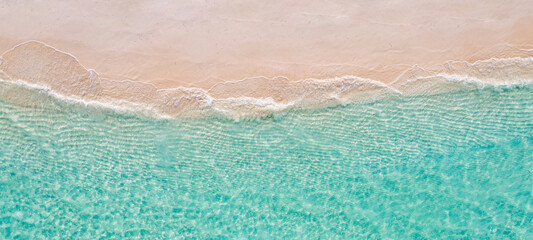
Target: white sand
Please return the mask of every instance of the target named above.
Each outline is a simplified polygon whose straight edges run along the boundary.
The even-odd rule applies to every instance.
[[[129,79],[152,83],[161,88],[181,86],[211,87],[214,83],[261,76],[271,77],[285,76],[290,80],[354,75],[387,82],[394,80],[400,73],[416,64],[424,68],[451,60],[475,60],[512,55],[510,48],[533,48],[533,2],[529,1],[447,1],[363,1],[334,0],[276,1],[248,0],[244,1],[62,1],[1,1],[0,9],[0,52],[4,52],[15,45],[28,40],[38,40],[76,56],[83,65],[96,70],[101,76],[112,79]]]
[[[459,0],[445,1],[353,1],[343,0],[267,1],[257,0],[235,1],[152,1],[144,0],[122,1],[23,1],[0,1],[0,52],[4,52],[0,69],[11,78],[48,86],[57,93],[76,96],[88,100],[124,99],[129,101],[155,104],[164,112],[174,112],[195,104],[207,107],[213,100],[231,97],[253,97],[249,101],[267,111],[304,99],[335,98],[350,98],[354,89],[354,76],[370,90],[363,95],[370,98],[383,93],[382,88],[402,88],[397,83],[423,76],[434,76],[440,73],[464,75],[489,79],[498,77],[530,78],[532,63],[526,57],[533,57],[533,21],[533,2],[526,0],[505,1],[493,0],[479,2]],[[524,61],[483,62],[471,65],[480,59],[523,57]],[[30,40],[36,40],[50,45],[31,42],[12,49],[16,45]],[[162,90],[180,87],[194,87],[202,89],[186,89]],[[75,56],[81,65],[73,57],[57,51],[50,46]],[[273,102],[254,102],[269,97]],[[310,79],[337,79],[330,81],[305,80]],[[85,69],[95,69],[99,77],[93,72],[89,72]],[[341,89],[346,96],[337,94]],[[133,80],[124,83],[116,80]]]

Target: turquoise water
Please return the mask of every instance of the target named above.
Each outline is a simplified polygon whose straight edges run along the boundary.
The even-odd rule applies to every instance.
[[[161,120],[71,105],[41,96],[42,106],[26,107],[0,100],[0,238],[37,239],[157,238],[222,239],[245,238],[280,239],[487,239],[526,239],[533,236],[533,178],[533,89],[529,87],[510,87],[499,89],[489,88],[429,96],[405,97],[323,109],[293,111],[258,119],[237,122],[226,118]]]

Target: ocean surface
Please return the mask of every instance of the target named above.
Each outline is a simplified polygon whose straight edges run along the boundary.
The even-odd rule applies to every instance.
[[[533,87],[527,84],[518,86],[482,87],[426,96],[399,96],[372,102],[303,110],[289,110],[254,119],[233,120],[222,116],[196,119],[158,119],[134,113],[122,113],[100,107],[67,102],[51,96],[45,91],[29,89],[20,97],[33,104],[22,104],[0,98],[0,239],[174,239],[230,239],[241,238],[264,239],[530,239],[533,235]]]

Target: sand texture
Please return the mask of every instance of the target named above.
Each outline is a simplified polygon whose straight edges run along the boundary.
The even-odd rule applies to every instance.
[[[141,105],[162,114],[181,115],[187,112],[216,108],[218,112],[268,112],[295,106],[304,107],[355,101],[366,101],[395,94],[422,94],[456,89],[455,82],[476,82],[486,84],[524,83],[532,80],[533,30],[529,25],[533,20],[533,4],[529,1],[487,1],[477,4],[460,1],[394,1],[383,3],[360,1],[254,1],[157,1],[128,1],[123,3],[102,1],[25,1],[0,3],[0,52],[4,52],[0,60],[0,76],[5,80],[25,82],[50,89],[57,94],[87,101],[96,101],[137,107]]]

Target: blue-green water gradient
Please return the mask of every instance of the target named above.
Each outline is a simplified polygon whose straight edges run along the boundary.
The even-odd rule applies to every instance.
[[[473,90],[429,96],[393,98],[366,104],[354,104],[323,109],[292,111],[255,120],[235,121],[225,118],[161,120],[70,105],[59,101],[38,107],[27,107],[0,100],[0,238],[41,239],[116,238],[167,239],[174,238],[207,239],[259,238],[268,239],[434,239],[438,238],[495,239],[526,239],[533,236],[532,172],[533,168],[533,91],[529,86]]]

